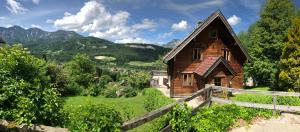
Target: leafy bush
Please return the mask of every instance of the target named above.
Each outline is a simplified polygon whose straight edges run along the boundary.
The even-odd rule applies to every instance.
[[[124,81],[126,82],[128,86],[129,85],[134,88],[141,89],[142,89],[146,88],[150,86],[150,83],[151,77],[149,73],[140,71],[141,72],[133,72],[131,75],[129,72],[129,74],[122,77],[122,80],[126,80]]]
[[[68,88],[68,82],[69,82],[67,74],[63,68],[63,67],[59,65],[55,62],[48,62],[47,67],[47,73],[46,73],[49,77],[50,75],[50,82],[55,86],[62,96],[66,96],[70,94]]]
[[[176,132],[179,131],[177,132],[182,131],[186,131],[184,132],[190,131],[191,127],[190,120],[191,122],[191,108],[187,107],[186,103],[184,106],[177,105],[172,109],[171,113],[171,117],[172,117],[170,121],[169,121],[171,125],[172,130]]]
[[[123,88],[122,87],[120,84],[120,83],[115,82],[111,82],[107,84],[107,87],[104,92],[104,96],[110,98],[114,98],[118,97],[117,92],[118,91]]]
[[[70,90],[76,90],[74,91],[70,91],[70,93],[73,93],[78,94],[78,92],[85,92],[80,94],[83,94],[90,93],[85,90],[84,89],[89,87],[93,82],[94,81],[95,67],[95,63],[85,54],[77,54],[71,61],[66,64],[66,68],[68,72],[68,75],[72,84],[71,85],[69,89]]]
[[[132,97],[137,96],[138,93],[137,90],[131,87],[125,87],[122,91],[125,97]]]
[[[156,109],[171,103],[175,101],[174,100],[165,96],[158,90],[154,88],[148,88],[143,90],[143,94],[145,97],[145,99],[144,106],[147,111],[152,111]]]
[[[47,70],[47,66],[46,62],[33,56],[29,54],[29,52],[19,45],[15,45],[11,47],[7,46],[0,47],[0,106],[0,118],[11,121],[15,121],[19,123],[33,124],[34,123],[49,125],[58,125],[62,122],[61,115],[62,100],[59,97],[59,92],[53,86],[50,82],[50,77],[46,75]]]
[[[235,105],[213,105],[213,106],[209,108],[205,108],[198,112],[195,116],[191,118],[191,127],[192,131],[206,132],[207,131],[227,131],[235,124],[238,119],[242,119],[249,123],[254,117],[258,117],[269,118],[272,116],[272,110],[269,110],[257,109],[240,107]]]
[[[70,111],[69,120],[65,127],[67,127],[73,131],[89,131],[96,132],[103,131],[107,132],[114,131],[120,131],[121,123],[122,123],[122,119],[119,112],[114,109],[107,106],[101,105],[96,105],[92,104],[94,105],[89,105],[81,106],[76,109],[69,109]]]

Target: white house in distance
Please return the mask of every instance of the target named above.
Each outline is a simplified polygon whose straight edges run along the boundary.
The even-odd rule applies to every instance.
[[[167,71],[163,71],[153,70],[151,72],[152,77],[151,81],[151,85],[152,87],[163,88],[168,88],[166,87],[168,86],[164,85],[164,80],[166,84],[167,82],[168,80]]]

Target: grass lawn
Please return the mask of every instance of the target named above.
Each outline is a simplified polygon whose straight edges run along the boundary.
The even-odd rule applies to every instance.
[[[257,90],[266,91],[270,91],[272,89],[269,87],[246,87],[243,89],[253,90]]]
[[[83,96],[67,97],[66,100],[64,107],[65,110],[73,109],[81,105],[98,104],[102,104],[110,106],[114,108],[121,113],[121,115],[124,121],[129,120],[135,117],[141,116],[149,112],[144,107],[145,96],[141,94],[137,95],[139,96],[128,98],[123,97],[121,98],[107,98],[103,96],[91,97],[93,96]],[[131,132],[152,131],[153,125],[153,121],[152,121],[145,124],[134,129],[130,130]]]
[[[64,109],[70,109],[75,108],[81,105],[98,104],[102,104],[110,106],[114,108],[120,112],[121,113],[124,120],[128,120],[133,118],[134,117],[140,116],[147,113],[147,112],[143,105],[144,100],[144,96],[141,95],[137,95],[139,96],[128,98],[106,98],[103,96],[91,97],[93,96],[83,96],[67,97],[66,102],[64,106]]]

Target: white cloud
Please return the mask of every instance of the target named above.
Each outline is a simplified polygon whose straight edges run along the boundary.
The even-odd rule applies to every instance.
[[[48,19],[47,18],[46,23],[54,23],[54,20],[50,19]]]
[[[164,39],[173,35],[173,34],[172,30],[171,32],[166,32],[162,34],[159,35],[160,40],[161,39]]]
[[[16,14],[21,14],[25,12],[26,10],[27,12],[27,9],[23,7],[20,3],[15,0],[6,0],[7,4],[6,7],[11,13]]]
[[[0,20],[2,20],[6,19],[6,17],[0,17]]]
[[[33,3],[37,5],[38,3],[39,5],[40,0],[32,0]]]
[[[152,29],[156,27],[156,23],[152,20],[148,19],[144,19],[143,18],[142,23],[136,24],[132,26],[133,28],[138,29]]]
[[[166,8],[177,11],[182,12],[188,12],[196,10],[211,8],[211,7],[218,6],[222,5],[224,2],[224,0],[209,0],[203,1],[203,0],[197,3],[190,4],[176,3],[170,0],[167,0]]]
[[[173,24],[171,28],[173,29],[171,30],[178,31],[182,31],[186,29],[187,29],[188,26],[187,21],[183,20],[178,23]]]
[[[147,19],[143,19],[141,23],[130,25],[129,26],[127,22],[131,14],[125,11],[117,11],[114,13],[109,12],[102,3],[95,1],[90,1],[86,2],[79,12],[73,14],[66,12],[64,13],[64,17],[60,19],[54,20],[54,26],[65,29],[70,30],[81,32],[85,32],[92,36],[101,38],[108,39],[120,42],[126,42],[130,41],[137,42],[143,42],[144,40],[138,36],[138,31],[142,29],[151,29],[155,28],[156,24],[153,20]],[[49,23],[52,21],[48,21]]]
[[[41,28],[41,26],[39,25],[32,24],[31,27],[36,28]]]
[[[149,43],[149,41],[142,38],[136,37],[138,38],[129,38],[117,40],[114,42],[119,43]]]
[[[241,19],[242,18],[235,16],[237,15],[234,15],[232,16],[226,20],[230,23],[229,24],[233,26],[239,23],[240,23]]]

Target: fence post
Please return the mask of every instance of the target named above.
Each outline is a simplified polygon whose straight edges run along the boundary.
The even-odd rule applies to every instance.
[[[277,115],[276,114],[276,104],[277,102],[276,95],[273,95],[273,116]]]
[[[208,95],[208,99],[210,100],[208,103],[209,108],[212,104],[212,101],[211,101],[213,90],[212,86],[209,86],[208,93],[209,91]]]

